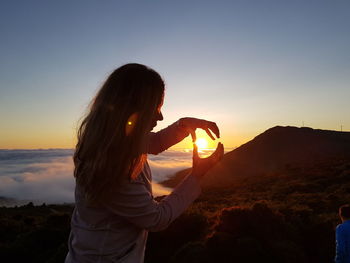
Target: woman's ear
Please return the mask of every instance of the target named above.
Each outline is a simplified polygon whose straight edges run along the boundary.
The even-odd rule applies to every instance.
[[[131,114],[129,118],[128,118],[126,123],[125,126],[125,130],[126,136],[130,135],[132,132],[137,122],[138,118],[138,113],[136,112],[132,114]]]

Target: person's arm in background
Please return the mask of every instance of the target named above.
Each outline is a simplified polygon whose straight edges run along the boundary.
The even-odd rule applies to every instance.
[[[336,229],[336,251],[335,262],[338,263],[345,263],[345,255],[346,249],[345,245],[346,243],[342,227],[342,225],[338,225]]]
[[[164,151],[170,147],[176,144],[181,141],[190,134],[191,134],[194,141],[196,139],[195,130],[198,128],[205,130],[210,137],[215,140],[214,136],[211,134],[210,129],[219,139],[220,137],[219,130],[215,122],[212,122],[200,119],[186,117],[181,119],[156,133],[151,132],[149,136],[149,142],[148,146],[147,153],[153,154],[157,154]]]

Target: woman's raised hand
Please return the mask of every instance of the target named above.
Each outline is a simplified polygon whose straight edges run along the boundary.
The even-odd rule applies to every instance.
[[[224,147],[222,143],[218,143],[218,145],[215,151],[209,157],[205,158],[200,158],[198,154],[198,149],[197,145],[193,142],[193,162],[192,173],[193,175],[199,177],[197,178],[202,178],[207,172],[209,170],[217,163],[221,160],[224,154]]]
[[[215,140],[215,139],[211,132],[215,134],[217,138],[220,138],[220,132],[218,127],[215,122],[213,122],[201,119],[186,117],[184,118],[179,119],[178,124],[181,127],[185,129],[191,134],[193,142],[195,142],[196,138],[195,130],[198,128],[205,130],[208,135],[211,139]]]
[[[182,128],[186,130],[191,134],[193,142],[193,163],[192,174],[199,178],[206,174],[208,170],[209,170],[217,163],[221,160],[224,154],[224,147],[222,143],[218,143],[218,145],[216,149],[209,157],[205,158],[200,158],[198,154],[198,148],[195,143],[196,139],[196,135],[195,130],[198,128],[205,130],[208,135],[211,139],[215,140],[215,139],[211,132],[215,134],[217,138],[220,138],[220,132],[218,127],[216,123],[210,121],[194,118],[186,117],[182,118],[178,121],[178,125]]]

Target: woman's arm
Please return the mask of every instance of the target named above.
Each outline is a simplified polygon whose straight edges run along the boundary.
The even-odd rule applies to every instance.
[[[125,178],[122,185],[116,191],[113,198],[108,204],[104,204],[111,212],[120,216],[139,227],[153,232],[163,230],[175,219],[186,210],[186,209],[201,193],[200,179],[206,174],[209,169],[222,159],[224,151],[223,145],[220,142],[215,152],[209,157],[202,159],[198,156],[198,150],[196,145],[194,145],[193,156],[193,167],[192,172],[183,179],[171,193],[159,202],[155,201],[151,193],[147,188],[146,182],[139,176],[136,180],[129,180]]]
[[[189,131],[180,126],[179,123],[180,120],[163,129],[156,133],[151,132],[149,136],[149,142],[148,146],[147,153],[153,154],[157,154],[164,151],[170,147],[176,144],[181,141],[186,137],[189,135]]]
[[[148,146],[147,153],[153,154],[157,154],[165,150],[181,141],[190,134],[191,134],[194,141],[196,140],[195,130],[198,128],[205,130],[210,137],[215,140],[214,136],[209,132],[212,131],[220,139],[220,133],[218,128],[215,122],[194,118],[186,117],[180,119],[176,122],[164,129],[156,133],[150,133]]]
[[[159,202],[155,201],[152,195],[148,190],[145,184],[142,180],[138,180],[127,183],[121,187],[121,189],[116,192],[113,199],[109,203],[104,205],[112,212],[124,218],[128,221],[141,228],[146,229],[152,232],[160,231],[164,229],[175,219],[184,212],[187,208],[201,193],[201,189],[199,179],[190,173],[171,193]]]

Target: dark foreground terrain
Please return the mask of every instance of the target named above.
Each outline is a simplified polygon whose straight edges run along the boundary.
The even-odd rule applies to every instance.
[[[334,230],[339,221],[336,211],[340,205],[350,202],[350,161],[334,160],[315,167],[302,168],[292,167],[283,173],[262,177],[253,177],[237,182],[234,187],[209,190],[204,192],[187,211],[171,224],[165,231],[149,234],[145,262],[319,262],[331,262],[334,256]],[[2,262],[63,262],[67,249],[66,243],[69,232],[69,223],[73,205],[48,205],[36,206],[29,205],[12,208],[0,208],[0,257]]]

